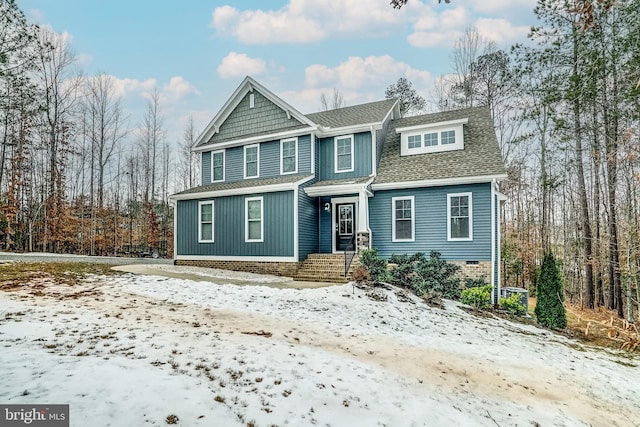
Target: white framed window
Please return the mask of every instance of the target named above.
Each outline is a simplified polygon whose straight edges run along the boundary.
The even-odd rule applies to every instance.
[[[471,241],[473,237],[472,195],[470,191],[463,193],[453,193],[447,195],[447,219],[448,241]]]
[[[431,153],[464,149],[464,127],[468,122],[468,118],[458,119],[440,122],[418,125],[396,128],[395,130],[401,137],[401,156]],[[421,140],[422,144],[417,143]]]
[[[225,177],[225,153],[224,149],[219,151],[215,151],[211,153],[211,182],[217,182],[224,181]]]
[[[200,201],[198,207],[198,243],[210,243],[214,242],[214,201]]]
[[[249,197],[245,199],[245,242],[263,242],[263,197]]]
[[[255,94],[251,93],[249,96],[249,108],[254,108],[255,106]]]
[[[438,134],[437,132],[435,133],[428,133],[424,135],[424,138],[425,142],[424,146],[427,147],[437,146],[438,144]]]
[[[418,135],[412,135],[408,136],[407,141],[408,139],[408,148],[412,149],[419,148],[422,146],[422,137],[419,133]]]
[[[353,135],[334,137],[335,163],[335,173],[350,172],[354,170],[354,138]]]
[[[259,176],[259,143],[254,145],[250,145],[244,146],[244,178],[254,178]]]
[[[281,174],[286,174],[297,173],[297,167],[298,139],[296,138],[281,140],[280,148],[281,170]]]
[[[441,139],[441,145],[444,145],[455,144],[456,142],[455,130],[449,130],[447,131],[442,131],[440,135]]]
[[[415,200],[414,196],[407,196],[403,197],[392,197],[392,242],[411,242],[415,241]]]

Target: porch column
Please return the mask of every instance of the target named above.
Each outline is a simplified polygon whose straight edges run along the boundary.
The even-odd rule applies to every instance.
[[[359,192],[358,208],[357,229],[356,244],[358,252],[363,249],[370,249],[370,243],[369,219],[368,210],[368,197],[365,188],[361,188]]]

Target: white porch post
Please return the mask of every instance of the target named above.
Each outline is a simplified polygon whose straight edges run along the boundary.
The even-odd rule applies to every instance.
[[[358,212],[356,244],[358,251],[362,249],[370,249],[370,243],[369,217],[368,212],[368,198],[366,188],[362,187],[359,191],[358,196]]]

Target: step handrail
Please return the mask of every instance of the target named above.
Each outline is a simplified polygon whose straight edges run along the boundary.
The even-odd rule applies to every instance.
[[[356,237],[356,233],[353,233],[348,244],[347,245],[344,250],[345,264],[345,269],[344,276],[346,277],[356,252],[356,243],[355,245]]]

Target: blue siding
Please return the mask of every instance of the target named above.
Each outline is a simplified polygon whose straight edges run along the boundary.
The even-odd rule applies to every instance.
[[[198,243],[198,202],[204,199],[196,200],[178,201],[177,208],[177,255],[255,256],[294,256],[294,250],[293,191],[281,192],[223,197],[207,200],[214,200],[214,243]],[[263,196],[264,242],[245,243],[245,197]]]
[[[304,261],[309,254],[318,252],[319,244],[319,235],[318,228],[319,226],[318,217],[320,210],[318,203],[319,199],[307,196],[303,188],[314,183],[315,179],[299,188],[298,197],[298,213],[299,211],[298,221],[299,261]]]
[[[271,178],[280,176],[280,140],[264,142],[259,144],[259,159],[260,169],[258,178]],[[225,149],[225,182],[235,182],[244,180],[244,148],[240,146]],[[308,175],[311,171],[311,135],[298,136],[298,173]],[[203,184],[207,184],[211,183],[211,152],[204,152],[202,155],[202,174]]]
[[[320,197],[319,202],[320,209],[319,216],[319,253],[332,253],[332,238],[333,234],[332,217],[332,213],[324,210],[324,204],[332,202],[330,197]]]
[[[205,185],[211,183],[211,152],[202,152],[201,171],[202,179],[200,184]]]
[[[372,144],[371,139],[372,137],[370,132],[354,134],[354,172],[335,173],[335,159],[334,138],[322,138],[319,142],[319,147],[318,168],[320,176],[320,180],[330,180],[368,176],[372,174]]]
[[[374,197],[369,199],[370,224],[373,246],[379,249],[381,256],[388,257],[393,254],[410,254],[418,252],[428,253],[433,250],[440,252],[445,260],[468,260],[491,261],[491,195],[490,184],[477,184],[383,191],[376,191]],[[447,241],[447,193],[472,192],[473,226],[473,241]],[[415,242],[392,242],[392,207],[391,198],[399,196],[415,196]]]
[[[312,173],[311,166],[311,135],[305,135],[298,138],[298,173],[304,174],[306,175]]]

